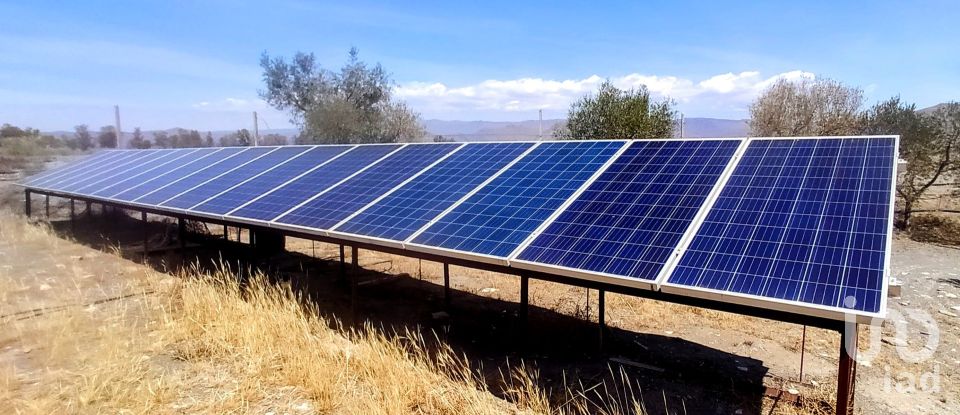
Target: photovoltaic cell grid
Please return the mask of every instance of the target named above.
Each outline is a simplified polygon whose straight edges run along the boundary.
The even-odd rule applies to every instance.
[[[329,229],[387,192],[421,171],[444,156],[462,146],[459,144],[429,144],[406,146],[377,164],[362,172],[276,220],[277,222],[320,229]]]
[[[543,143],[491,182],[414,238],[413,243],[429,246],[502,257],[507,257],[544,221],[557,209],[626,143],[619,141],[574,141]]]
[[[221,215],[228,213],[306,172],[353,148],[352,146],[322,146],[311,148],[307,151],[275,166],[198,205],[194,206],[189,210]]]
[[[327,163],[280,187],[272,189],[268,188],[259,189],[264,196],[244,206],[233,211],[228,215],[239,217],[269,221],[278,217],[326,189],[361,169],[370,165],[382,157],[399,148],[399,145],[365,145],[356,147],[337,158],[332,160]]]
[[[167,170],[183,157],[195,151],[195,149],[179,149],[175,150],[165,150],[158,156],[147,162],[133,166],[130,172],[114,178],[93,188],[84,189],[86,193],[96,196],[108,196],[125,190],[135,186]]]
[[[517,257],[521,260],[644,280],[654,280],[675,249],[739,146],[742,140],[708,141],[636,141]]]
[[[74,181],[87,176],[91,172],[102,169],[130,156],[138,151],[106,151],[106,156],[98,158],[96,157],[91,157],[92,160],[88,163],[85,161],[74,164],[73,167],[64,170],[57,174],[46,177],[28,185],[33,186],[52,189],[58,184]]]
[[[423,174],[338,227],[334,230],[350,233],[400,241],[404,241],[434,218],[530,148],[532,143],[476,143],[467,145]]]
[[[135,186],[125,190],[120,190],[116,193],[107,197],[118,200],[127,201],[133,201],[138,198],[202,168],[210,163],[209,158],[224,149],[205,148],[207,149],[200,149],[181,158],[176,163],[176,167],[172,167],[161,172],[151,178],[146,178],[146,180]]]
[[[57,178],[72,175],[73,172],[108,162],[112,158],[122,155],[122,151],[109,150],[107,151],[102,151],[67,164],[38,174],[30,177],[24,183],[25,186],[39,187]]]
[[[248,162],[274,149],[270,147],[240,148],[234,147],[225,149],[206,158],[207,163],[196,171],[187,175],[180,180],[176,180],[167,185],[137,199],[138,203],[157,205],[167,200]]]
[[[86,170],[81,173],[71,175],[48,185],[47,187],[58,191],[73,192],[89,184],[94,183],[136,166],[134,163],[143,162],[147,161],[162,154],[160,151],[145,151],[141,152],[130,152],[108,163]]]
[[[668,281],[673,284],[867,312],[880,312],[882,295],[895,146],[894,138],[763,140],[753,141]]]
[[[284,162],[310,149],[309,147],[297,146],[281,147],[238,168],[184,193],[161,204],[163,206],[188,209],[209,199],[260,174],[264,173]]]

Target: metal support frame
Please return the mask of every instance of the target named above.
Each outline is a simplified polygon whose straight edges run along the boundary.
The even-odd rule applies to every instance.
[[[853,406],[855,391],[856,369],[856,356],[858,344],[858,325],[855,323],[849,323],[845,329],[841,331],[840,354],[838,376],[836,415],[854,415]]]
[[[340,263],[339,265],[340,277],[342,280],[345,276],[345,248],[343,244],[339,244],[339,254]]]
[[[355,323],[357,320],[357,302],[358,280],[360,271],[358,257],[359,248],[355,245],[351,247],[351,260],[352,264],[350,276],[351,302],[351,318]]]
[[[141,211],[141,216],[143,235],[143,248],[142,252],[143,262],[147,264],[148,258],[148,244],[149,232],[147,218],[147,211]]]
[[[25,215],[29,218],[31,217],[32,211],[32,203],[31,199],[32,193],[30,189],[25,189],[25,203],[24,207]]]
[[[71,198],[70,201],[70,219],[71,229],[75,229],[75,200]]]
[[[228,240],[228,228],[226,224],[224,224],[223,227],[223,238],[225,241]]]
[[[444,308],[449,312],[450,304],[450,298],[451,294],[450,289],[450,283],[449,264],[443,262],[444,291]]]
[[[186,247],[186,243],[185,239],[186,233],[186,226],[184,218],[177,218],[178,224],[178,241],[180,250],[184,250]]]
[[[524,337],[526,337],[526,333],[528,326],[529,304],[529,277],[525,275],[520,275],[520,319]]]
[[[91,200],[90,202],[89,200],[85,202],[85,216],[88,217],[92,216],[91,207]]]
[[[598,339],[598,349],[603,352],[604,349],[604,334],[606,330],[605,317],[605,290],[601,289],[598,292],[598,324],[599,328]]]
[[[602,290],[654,300],[800,325],[809,326],[835,331],[841,334],[840,364],[838,378],[837,414],[847,415],[852,412],[855,382],[856,324],[813,315],[807,315],[743,304],[725,302],[714,299],[689,296],[661,291],[654,291],[581,279],[534,270],[523,270],[500,264],[493,264],[459,257],[442,255],[359,241],[350,241],[354,256],[354,268],[358,269],[356,252],[360,248],[391,254],[517,276],[521,279],[521,295],[520,314],[525,326],[528,312],[528,282],[529,278],[586,288]],[[147,237],[146,214],[150,213],[172,217],[203,221],[226,226],[239,226],[233,221],[172,212],[156,208],[138,206],[134,208],[141,211],[144,224],[144,252],[146,260],[146,241]],[[329,236],[290,230],[282,230],[288,236],[341,245],[341,251],[345,240]],[[89,200],[75,195],[55,192],[37,191],[31,188],[30,192],[71,199],[71,219],[74,215],[74,199]],[[131,208],[125,204],[96,200],[105,206]],[[848,334],[845,325],[854,325],[853,333]],[[259,229],[259,225],[250,225],[250,229]],[[354,286],[352,297],[357,294]],[[850,343],[854,347],[842,347]]]
[[[48,221],[50,220],[50,197],[49,195],[45,195],[45,216]]]

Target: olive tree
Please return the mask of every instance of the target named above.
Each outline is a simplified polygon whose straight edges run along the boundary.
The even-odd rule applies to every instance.
[[[862,90],[830,79],[814,79],[804,78],[796,81],[780,79],[763,91],[750,107],[750,118],[749,125],[752,136],[823,136],[856,134],[859,130],[860,114],[864,99]]]
[[[409,141],[424,136],[425,132],[418,114],[407,107],[403,102],[393,99],[392,94],[393,84],[387,72],[378,64],[371,66],[358,59],[358,51],[354,48],[349,51],[348,62],[337,71],[332,71],[319,66],[313,54],[297,52],[289,63],[284,58],[272,58],[265,53],[260,57],[266,89],[260,91],[260,96],[277,109],[290,111],[291,121],[301,127],[302,131],[297,141],[301,143],[341,143]]]
[[[610,139],[666,138],[673,136],[674,121],[676,114],[673,102],[667,99],[660,101],[654,101],[646,87],[642,86],[636,89],[624,90],[618,88],[608,81],[604,81],[595,94],[590,94],[571,104],[566,125],[554,130],[554,136],[558,138],[583,140]]]
[[[926,191],[945,174],[956,170],[957,164],[953,154],[957,147],[957,136],[955,128],[960,121],[960,113],[956,104],[948,105],[950,108],[931,116],[926,116],[917,111],[914,104],[907,104],[898,97],[894,97],[875,105],[862,115],[862,134],[900,134],[900,157],[907,162],[898,168],[897,193],[902,198],[902,212],[896,226],[902,230],[908,229],[913,212]]]

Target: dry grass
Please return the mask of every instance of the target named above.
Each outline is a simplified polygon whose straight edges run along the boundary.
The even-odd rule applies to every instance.
[[[0,413],[168,413],[245,413],[486,414],[515,413],[574,414],[588,413],[617,414],[642,411],[626,376],[612,384],[574,385],[555,395],[538,387],[536,371],[521,363],[502,377],[503,399],[492,393],[476,367],[435,338],[425,338],[415,332],[387,333],[368,324],[359,330],[344,329],[338,322],[322,319],[313,304],[295,293],[288,284],[274,282],[258,272],[241,284],[225,266],[208,273],[196,269],[174,278],[131,263],[111,253],[103,254],[60,239],[45,226],[25,225],[21,218],[0,217],[0,253],[25,261],[0,268],[0,291],[4,304],[0,320]],[[27,267],[57,274],[52,288],[19,272]],[[98,279],[113,271],[120,284],[106,285]],[[65,256],[75,258],[68,264],[60,263]]]

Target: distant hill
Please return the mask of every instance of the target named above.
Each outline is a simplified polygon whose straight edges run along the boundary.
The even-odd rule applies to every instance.
[[[511,122],[431,120],[424,120],[425,126],[431,137],[439,135],[459,141],[483,141],[529,139],[534,139],[538,137],[539,124],[537,120],[530,120]],[[747,135],[749,130],[747,120],[738,120],[707,118],[684,118],[684,137],[698,138],[703,137],[742,137]],[[566,121],[565,119],[548,119],[543,121],[543,138],[550,138],[554,129]]]
[[[944,102],[946,103],[941,103],[925,108],[918,110],[918,112],[925,114],[931,114],[941,108],[945,107],[948,103]]]

